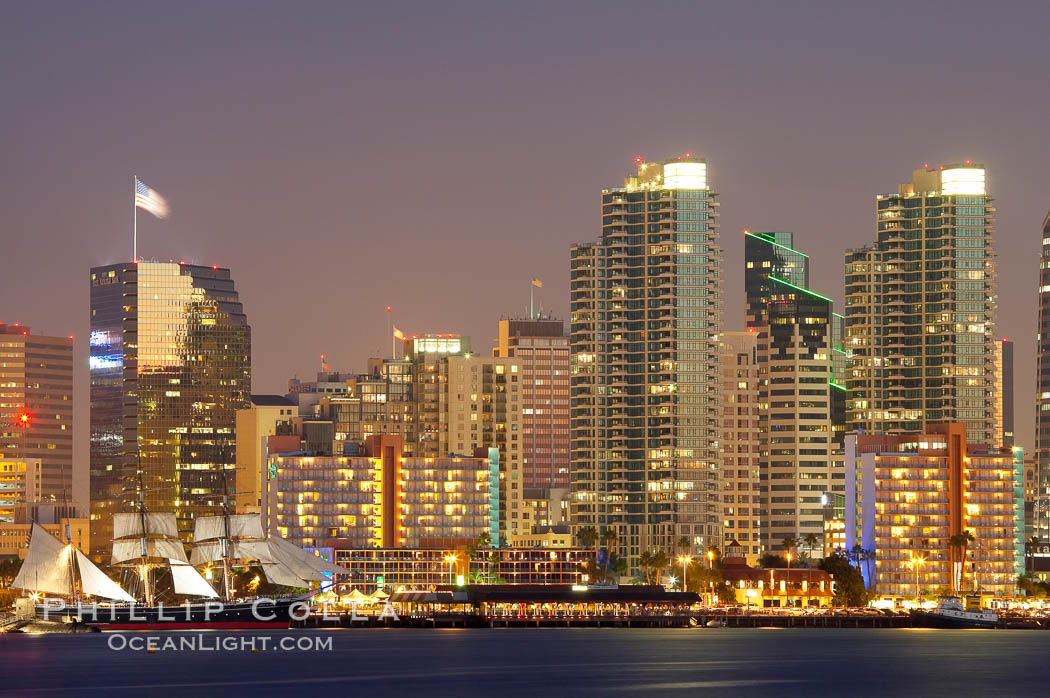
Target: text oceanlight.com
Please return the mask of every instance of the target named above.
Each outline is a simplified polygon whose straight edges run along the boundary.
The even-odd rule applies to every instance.
[[[312,636],[308,635],[294,636],[218,636],[210,633],[184,634],[177,636],[148,636],[133,634],[114,633],[108,636],[107,642],[109,649],[117,651],[146,651],[150,652],[167,651],[247,651],[252,652],[275,651],[332,651],[332,636]]]

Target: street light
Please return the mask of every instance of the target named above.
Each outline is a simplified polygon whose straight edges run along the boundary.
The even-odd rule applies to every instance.
[[[787,568],[791,569],[791,553],[789,550],[786,554],[787,566]]]
[[[682,555],[678,557],[678,561],[682,564],[683,574],[682,583],[681,588],[683,592],[686,591],[687,583],[687,564],[692,560],[691,556],[686,555]]]
[[[706,554],[709,562],[709,568],[713,570],[713,566],[714,550],[708,549]],[[709,605],[713,607],[714,603],[715,597],[713,589],[713,580],[709,584],[710,596]]]
[[[454,584],[454,563],[458,561],[458,557],[455,553],[451,553],[445,556],[444,560],[450,564],[450,584]]]
[[[915,594],[917,599],[919,598],[920,594],[919,571],[921,566],[926,560],[923,558],[914,557],[910,559],[911,566],[915,572]]]

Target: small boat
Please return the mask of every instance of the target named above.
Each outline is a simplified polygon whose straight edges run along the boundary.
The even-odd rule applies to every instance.
[[[713,619],[706,622],[706,627],[711,628],[718,628],[727,626],[727,622],[725,620]]]
[[[937,608],[930,610],[923,610],[915,609],[911,610],[911,616],[916,627],[950,629],[997,628],[1002,627],[998,615],[991,611],[980,609],[980,598],[975,596],[969,597],[965,605],[960,597],[952,596],[938,598]]]

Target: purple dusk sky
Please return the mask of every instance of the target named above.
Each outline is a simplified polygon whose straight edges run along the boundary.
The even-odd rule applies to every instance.
[[[10,3],[0,24],[3,93],[0,321],[28,323],[41,333],[75,334],[80,362],[77,435],[86,458],[88,267],[131,258],[132,173],[168,197],[175,215],[167,222],[140,215],[140,253],[149,258],[230,266],[254,331],[254,392],[283,392],[288,376],[312,376],[324,351],[334,369],[363,369],[366,357],[389,351],[385,305],[405,332],[459,331],[487,352],[499,316],[523,311],[533,275],[543,279],[543,308],[567,315],[568,245],[598,237],[600,188],[619,185],[638,154],[657,161],[690,151],[708,159],[713,188],[721,194],[728,330],[743,327],[741,230],[795,230],[797,246],[812,255],[814,289],[842,301],[844,249],[873,241],[875,196],[910,178],[913,168],[967,159],[985,163],[998,210],[1000,334],[1016,341],[1017,440],[1032,447],[1039,226],[1048,209],[1048,5],[1029,3],[757,3],[227,2]]]

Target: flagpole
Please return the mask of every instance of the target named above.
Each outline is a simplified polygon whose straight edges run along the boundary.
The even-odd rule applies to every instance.
[[[534,319],[534,297],[535,279],[530,284],[530,320]]]
[[[386,308],[388,315],[388,332],[391,338],[392,346],[392,350],[391,359],[396,361],[396,340],[393,335],[392,314],[392,308],[388,305]]]
[[[137,176],[133,175],[133,263],[138,261],[137,252],[137,204],[135,199],[137,191]]]

